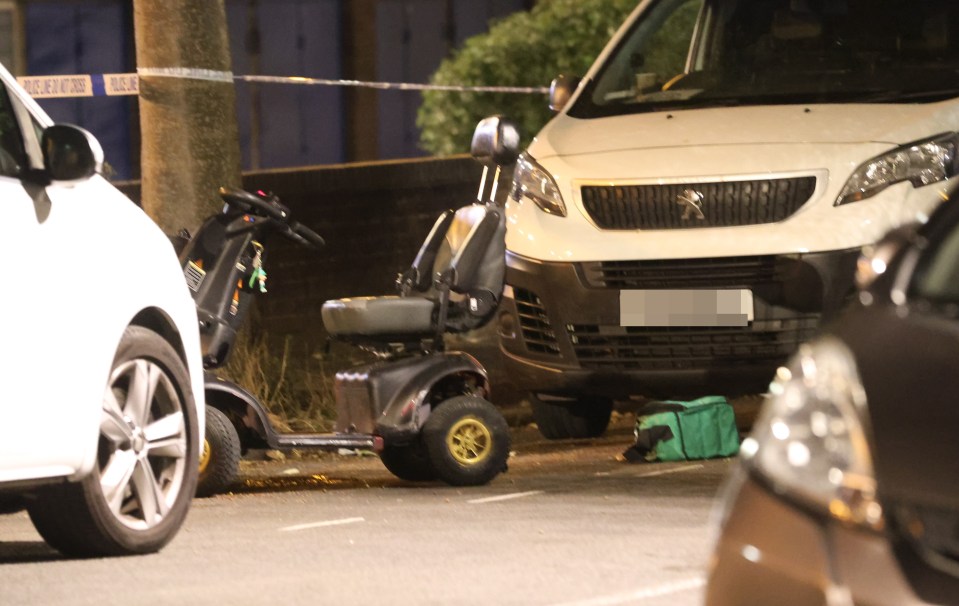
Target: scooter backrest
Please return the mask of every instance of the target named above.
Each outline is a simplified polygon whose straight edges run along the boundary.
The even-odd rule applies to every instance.
[[[518,129],[514,123],[499,116],[490,116],[480,121],[475,129],[471,146],[471,153],[474,159],[487,166],[500,166],[513,164],[517,159],[520,147],[520,137]]]
[[[476,290],[488,291],[498,300],[502,290],[505,267],[505,222],[503,213],[489,205],[473,204],[456,210],[443,243],[438,252],[434,266],[434,275],[445,276],[453,292],[467,293]]]
[[[437,254],[444,241],[455,214],[453,210],[448,210],[441,214],[421,246],[411,266],[401,277],[400,290],[414,290],[422,292],[428,291],[433,283],[433,270]]]

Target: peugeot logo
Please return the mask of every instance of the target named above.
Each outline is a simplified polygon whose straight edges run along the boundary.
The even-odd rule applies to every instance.
[[[685,189],[682,194],[677,196],[676,203],[683,208],[683,213],[681,217],[682,221],[688,221],[692,218],[701,221],[706,219],[702,209],[703,196],[700,192],[690,189]]]

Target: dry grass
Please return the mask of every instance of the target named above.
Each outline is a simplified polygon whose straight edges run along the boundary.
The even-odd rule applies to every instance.
[[[222,375],[241,386],[257,398],[272,414],[278,431],[324,432],[332,430],[335,417],[335,403],[333,397],[333,374],[336,369],[330,367],[326,356],[321,352],[310,351],[306,345],[289,336],[273,338],[266,332],[245,328],[240,331]]]

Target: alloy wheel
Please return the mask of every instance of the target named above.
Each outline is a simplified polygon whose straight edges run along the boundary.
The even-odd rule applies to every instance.
[[[155,527],[167,516],[176,501],[185,480],[188,436],[181,398],[164,368],[150,360],[139,358],[117,365],[112,374],[104,398],[101,417],[98,462],[100,486],[108,508],[119,522],[132,529],[143,530]]]

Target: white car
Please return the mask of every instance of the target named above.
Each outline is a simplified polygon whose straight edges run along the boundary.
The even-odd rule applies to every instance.
[[[959,4],[942,0],[882,3],[866,0],[642,0],[582,81],[556,80],[550,102],[560,113],[538,134],[518,163],[507,211],[507,293],[498,326],[508,374],[533,392],[533,412],[541,431],[550,438],[586,437],[604,432],[614,400],[634,395],[677,398],[716,394],[731,396],[764,392],[777,367],[854,293],[852,277],[859,250],[898,225],[926,220],[959,172],[959,88],[952,84],[959,65]]]
[[[169,238],[136,206],[98,174],[103,158],[101,147],[88,132],[73,126],[55,124],[0,65],[0,199],[4,220],[3,254],[6,278],[2,309],[4,322],[0,363],[0,501],[24,503],[38,532],[50,545],[70,556],[123,555],[156,551],[173,538],[186,517],[195,489],[204,423],[204,393],[196,310]]]

